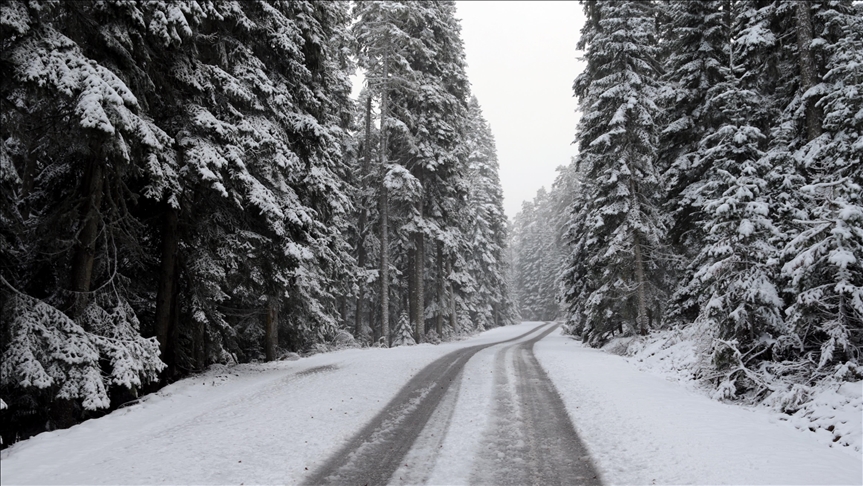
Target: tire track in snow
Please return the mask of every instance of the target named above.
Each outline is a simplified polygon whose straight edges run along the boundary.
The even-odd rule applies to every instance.
[[[454,351],[438,359],[423,369],[402,388],[383,410],[339,451],[303,482],[308,485],[331,484],[385,484],[402,464],[405,457],[446,395],[452,384],[459,378],[464,365],[474,354],[488,347],[520,340],[541,330],[545,330],[541,337],[547,335],[556,326],[539,326],[517,337],[498,342],[469,347]]]
[[[564,405],[554,386],[536,359],[533,350],[534,344],[555,330],[557,324],[530,340],[510,345],[499,350],[495,357],[495,385],[493,414],[486,431],[484,441],[474,465],[470,480],[472,484],[516,485],[585,484],[602,484],[599,476],[590,459],[588,452],[575,432]]]

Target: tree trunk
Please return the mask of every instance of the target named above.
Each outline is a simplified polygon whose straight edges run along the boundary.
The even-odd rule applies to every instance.
[[[196,370],[203,371],[207,365],[206,361],[207,351],[206,323],[195,320],[194,335],[194,357]]]
[[[436,331],[439,337],[443,337],[443,321],[444,315],[445,289],[443,254],[443,243],[438,240],[437,245],[436,265],[438,280],[437,278],[436,295],[437,308],[436,315]]]
[[[272,295],[267,298],[265,325],[265,358],[267,362],[277,360],[278,336],[278,311],[279,307],[278,298]]]
[[[26,161],[25,168],[21,177],[22,182],[21,185],[21,198],[26,200],[31,193],[35,182],[37,166],[36,148],[32,146],[28,150],[28,154]],[[20,208],[22,220],[26,221],[29,217],[30,213],[30,204],[22,204]]]
[[[414,309],[414,319],[416,324],[415,331],[417,336],[416,341],[418,344],[424,341],[425,331],[424,310],[424,268],[425,258],[424,235],[422,232],[417,232],[414,236],[416,250],[414,261],[415,296]]]
[[[366,116],[365,137],[364,154],[360,177],[361,181],[360,185],[364,185],[370,160],[371,126],[371,94],[366,98]],[[364,244],[365,240],[365,228],[367,223],[368,213],[364,205],[360,210],[357,233],[358,237],[357,248],[358,266],[360,270],[365,270],[366,260],[366,252]],[[359,282],[355,308],[355,330],[354,334],[357,339],[361,339],[363,334],[363,322],[362,317],[364,305],[366,280],[362,279]]]
[[[416,246],[408,246],[407,265],[404,273],[407,281],[407,301],[408,315],[410,327],[413,331],[415,341],[419,344],[418,327],[416,316],[417,300],[417,283],[415,274],[416,270]],[[414,236],[412,233],[411,238],[411,244],[413,244]]]
[[[452,272],[452,263],[451,258],[447,258],[446,267],[449,298],[449,307],[450,325],[455,335],[458,334],[459,331],[456,313],[455,297],[453,285],[450,276]]]
[[[644,269],[644,263],[642,255],[641,246],[637,234],[633,234],[633,242],[635,261],[635,266],[637,282],[637,313],[636,322],[638,330],[641,335],[647,335],[647,310],[645,290],[646,281]]]
[[[169,355],[169,338],[172,333],[172,323],[171,316],[174,305],[174,288],[176,268],[176,258],[179,240],[178,235],[178,210],[169,205],[163,217],[163,226],[160,273],[156,299],[155,322],[156,336],[160,346],[161,358],[170,367],[173,363],[173,357]]]
[[[387,136],[386,132],[387,102],[388,94],[386,84],[381,93],[381,139],[380,158],[383,177],[381,182],[380,201],[380,223],[381,227],[380,248],[380,272],[381,294],[380,298],[381,310],[381,334],[387,347],[391,346],[391,339],[389,327],[389,292],[388,272],[389,268],[388,249],[388,201],[387,188],[385,183],[387,158]],[[388,57],[384,59],[384,80],[387,81],[388,71]]]
[[[345,296],[340,299],[341,303],[340,308],[341,306],[341,319],[344,326],[347,327],[349,318],[348,302],[348,298],[349,297]]]
[[[102,163],[92,160],[88,166],[82,186],[84,199],[84,205],[80,228],[73,258],[71,277],[71,290],[74,294],[72,308],[70,313],[73,318],[79,316],[88,303],[100,220],[100,210],[104,184]]]
[[[642,253],[642,249],[638,234],[633,230],[632,234],[635,270],[636,274],[637,294],[637,304],[636,331],[642,335],[646,335],[647,331],[647,312],[646,293],[645,289],[646,285],[646,278],[644,268],[645,264]],[[640,207],[637,188],[633,179],[630,179],[629,186],[631,197],[631,210],[637,214],[640,213]],[[633,170],[631,174],[636,174]]]
[[[813,30],[811,14],[811,3],[807,1],[797,1],[796,8],[797,38],[799,54],[799,63],[801,83],[801,93],[804,93],[816,84],[817,75],[815,62],[811,47],[813,36]],[[818,100],[814,96],[806,99],[806,118],[807,140],[812,140],[822,134],[822,111],[816,104]]]

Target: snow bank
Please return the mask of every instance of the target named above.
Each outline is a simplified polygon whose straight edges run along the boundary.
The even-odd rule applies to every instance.
[[[863,381],[849,382],[826,380],[812,387],[775,383],[777,392],[758,407],[770,410],[778,420],[787,421],[806,434],[814,434],[818,441],[830,447],[841,449],[855,457],[860,457],[863,449]],[[656,331],[645,337],[618,338],[609,342],[603,349],[614,354],[626,356],[628,361],[639,369],[681,384],[689,389],[698,391],[706,395],[711,395],[715,391],[696,380],[693,373],[699,363],[694,341],[677,330]],[[793,401],[792,414],[784,413],[789,406],[789,401]]]
[[[577,431],[587,446],[605,481],[614,484],[863,484],[863,460],[840,450],[825,447],[809,435],[800,433],[766,409],[751,409],[719,402],[690,390],[695,384],[682,373],[666,373],[678,382],[636,369],[637,359],[628,360],[599,350],[584,347],[578,342],[557,331],[535,345],[536,355],[561,394]],[[678,353],[670,352],[653,370],[660,374],[684,366],[689,357],[682,351]],[[656,357],[663,345],[643,349],[653,349]]]

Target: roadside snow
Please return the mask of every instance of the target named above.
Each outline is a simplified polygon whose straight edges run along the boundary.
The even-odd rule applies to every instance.
[[[64,430],[47,432],[18,443],[0,453],[0,484],[298,484],[368,422],[414,374],[437,358],[458,348],[508,339],[528,331],[534,325],[521,325],[494,329],[468,340],[436,346],[424,345],[386,349],[352,349],[317,355],[296,361],[214,368],[203,374],[177,382],[144,399],[140,403]]]
[[[828,447],[835,448],[855,457],[860,457],[863,452],[863,381],[849,382],[827,379],[815,386],[790,385],[776,381],[772,384],[777,390],[757,407],[771,410],[779,420],[787,421],[806,435],[810,435]],[[693,379],[693,371],[697,367],[699,359],[694,340],[683,332],[674,329],[652,332],[649,336],[617,338],[612,340],[602,349],[615,354],[626,356],[627,361],[639,369],[679,383],[688,388],[710,396],[715,390],[709,389],[700,382]],[[790,412],[784,413],[788,407]]]
[[[691,384],[677,383],[640,370],[620,356],[584,347],[578,342],[556,331],[534,346],[537,358],[559,391],[577,431],[587,446],[605,481],[611,484],[863,484],[863,458],[825,447],[812,436],[801,433],[767,409],[750,409],[718,402],[691,390]]]

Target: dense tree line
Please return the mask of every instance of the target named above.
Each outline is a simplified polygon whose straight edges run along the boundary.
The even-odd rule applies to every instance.
[[[505,221],[493,137],[470,90],[453,2],[318,2],[299,0],[156,2],[134,1],[29,2],[10,0],[0,6],[0,104],[0,256],[1,398],[9,408],[3,411],[5,445],[45,427],[62,427],[112,408],[210,364],[270,360],[334,343],[376,345],[441,339],[456,333],[506,324],[515,318],[504,275]],[[352,74],[357,64],[366,72],[367,86],[358,101],[350,99]]]
[[[584,3],[587,20],[579,47],[584,50],[588,68],[573,83],[582,113],[576,138],[580,153],[568,171],[579,183],[566,213],[566,265],[558,280],[571,329],[595,346],[617,333],[638,334],[656,328],[678,326],[690,334],[705,357],[699,376],[713,383],[721,396],[761,399],[778,390],[776,380],[803,387],[825,377],[859,379],[863,332],[863,83],[863,9],[851,1],[719,0],[710,2],[589,1]]]
[[[569,210],[575,202],[574,198],[579,192],[579,179],[574,169],[574,164],[558,167],[558,175],[550,190],[541,187],[533,200],[523,202],[521,211],[516,214],[508,234],[509,268],[511,291],[521,317],[526,320],[545,321],[564,319],[566,311],[561,302],[561,272],[567,256],[565,240]]]

